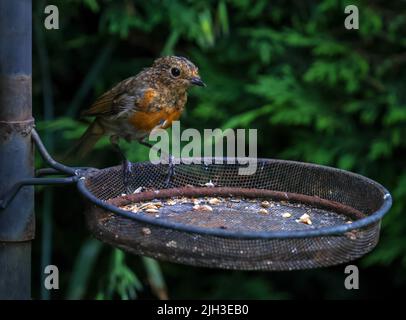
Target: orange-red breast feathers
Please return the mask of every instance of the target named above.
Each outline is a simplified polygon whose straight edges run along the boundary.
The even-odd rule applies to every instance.
[[[171,109],[173,110],[161,110],[153,112],[149,112],[139,111],[135,112],[129,119],[129,121],[135,129],[142,131],[149,132],[155,128],[160,127],[164,129],[168,128],[172,123],[172,122],[176,120],[180,117],[182,110]]]

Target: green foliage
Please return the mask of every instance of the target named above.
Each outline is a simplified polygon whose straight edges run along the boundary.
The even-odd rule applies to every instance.
[[[136,73],[159,55],[174,53],[190,57],[199,67],[202,77],[209,86],[203,90],[192,90],[186,111],[182,117],[182,128],[258,128],[259,156],[289,159],[319,163],[354,171],[375,179],[388,187],[394,197],[394,207],[384,220],[381,240],[377,248],[360,262],[367,268],[385,268],[394,274],[400,274],[406,270],[406,157],[406,53],[406,13],[403,2],[325,0],[296,2],[235,0],[209,1],[198,0],[150,1],[75,0],[67,1],[57,0],[61,15],[61,30],[45,33],[52,75],[55,106],[55,119],[43,122],[41,72],[35,68],[33,86],[35,113],[40,131],[54,133],[56,153],[62,154],[85,129],[85,124],[78,120],[80,111],[88,107],[93,100],[117,82]],[[209,277],[207,287],[196,285],[195,297],[254,297],[278,298],[300,296],[294,285],[281,291],[267,274],[239,274],[233,277],[223,273],[217,277]],[[109,275],[98,298],[133,298],[141,287],[140,281],[125,264],[123,253],[115,250],[108,260],[113,262]],[[89,159],[77,164],[105,167],[119,162],[104,139]],[[344,25],[344,5],[358,4],[360,15],[360,30],[345,30]],[[185,298],[186,288],[179,284],[183,275],[181,269],[166,267],[174,281],[167,281],[170,293],[177,297]],[[147,160],[148,151],[142,145],[122,143],[132,161]],[[307,274],[291,273],[298,287],[306,285]],[[150,276],[155,273],[158,288],[163,286],[155,264],[148,263]],[[87,238],[85,232],[76,244],[76,253]],[[404,277],[399,280],[389,279],[389,286],[395,283],[406,286]],[[320,270],[316,278],[320,280],[329,275],[326,270]],[[325,284],[324,290],[335,291],[334,284]],[[93,297],[95,289],[89,288],[86,297]],[[241,282],[244,286],[232,285],[227,281]],[[195,275],[193,279],[197,282],[206,281]]]
[[[145,257],[143,257],[143,262],[145,266],[148,275],[148,279],[151,287],[156,296],[160,299],[164,300],[168,299],[168,295],[166,286],[165,282],[159,263],[155,260],[151,258]]]
[[[137,291],[142,290],[142,285],[140,281],[134,272],[129,268],[125,262],[125,255],[123,251],[116,249],[112,253],[111,266],[106,278],[107,278],[107,283],[106,287],[101,289],[97,294],[96,299],[112,299],[116,294],[123,300],[135,299],[137,296]]]
[[[67,292],[66,298],[72,300],[78,300],[84,297],[87,288],[91,273],[95,267],[95,264],[101,249],[101,243],[93,239],[85,241],[76,258],[70,282]]]

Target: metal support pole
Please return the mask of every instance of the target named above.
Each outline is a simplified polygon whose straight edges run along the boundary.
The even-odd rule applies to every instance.
[[[21,180],[32,178],[34,174],[33,146],[31,136],[31,132],[34,123],[32,116],[31,78],[32,68],[32,5],[31,0],[0,0],[0,194],[4,194],[16,183]],[[34,191],[32,186],[23,186],[7,208],[0,210],[0,299],[31,299],[31,242],[34,237],[35,230],[34,219]]]

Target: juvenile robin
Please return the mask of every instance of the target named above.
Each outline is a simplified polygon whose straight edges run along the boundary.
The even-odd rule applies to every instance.
[[[131,171],[131,164],[120,149],[118,144],[120,137],[129,142],[135,140],[144,145],[152,147],[146,140],[151,131],[158,128],[166,129],[171,126],[172,122],[180,118],[187,100],[187,89],[194,85],[199,86],[205,86],[199,75],[198,68],[186,58],[178,56],[168,56],[156,59],[151,67],[144,69],[135,76],[123,80],[98,98],[89,109],[83,112],[83,116],[95,116],[94,120],[80,139],[75,149],[75,156],[84,157],[102,136],[109,135],[111,144],[121,157],[123,162],[123,169],[124,185],[128,192],[128,184]],[[167,181],[169,183],[173,168],[170,156],[169,166],[170,168]]]

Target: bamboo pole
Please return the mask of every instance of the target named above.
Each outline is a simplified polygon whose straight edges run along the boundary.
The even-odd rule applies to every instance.
[[[33,145],[31,139],[31,132],[34,122],[32,118],[32,103],[31,84],[32,62],[32,5],[31,0],[0,0],[0,196],[8,191],[19,180],[33,177],[34,171]],[[27,185],[17,195],[7,208],[0,211],[0,299],[31,299],[31,242],[34,237],[35,230],[34,219],[34,194],[33,187]]]

